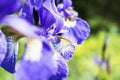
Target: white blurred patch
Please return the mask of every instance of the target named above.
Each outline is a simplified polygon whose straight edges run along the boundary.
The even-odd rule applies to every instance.
[[[29,60],[34,62],[35,61],[39,61],[41,57],[42,53],[41,55],[42,47],[42,45],[41,40],[35,39],[28,39],[28,42],[27,47],[25,53],[25,57],[24,58],[25,60]]]
[[[68,28],[75,27],[76,23],[76,20],[72,21],[71,21],[67,19],[67,20],[64,21],[64,26]]]

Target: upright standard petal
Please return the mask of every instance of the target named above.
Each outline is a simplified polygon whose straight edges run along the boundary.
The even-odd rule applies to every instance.
[[[0,66],[5,57],[7,49],[6,51],[7,48],[7,45],[5,37],[1,30],[0,31]]]
[[[43,8],[42,6],[39,10],[40,20],[41,25],[40,23],[40,29],[43,35],[47,33],[48,33],[49,30],[52,29],[52,25],[55,23],[55,18],[53,14],[47,9],[43,6]]]
[[[60,14],[57,9],[55,5],[55,0],[46,0],[43,5],[47,10],[48,8],[48,12],[49,10],[53,15],[55,19],[55,24],[56,26],[54,28],[54,33],[52,34],[56,35],[56,33],[58,33],[61,29],[63,25],[63,20],[61,16],[60,15]]]
[[[20,17],[24,18],[28,21],[33,24],[33,7],[31,2],[29,1],[31,0],[27,0],[25,4],[23,6],[19,14]]]
[[[70,0],[63,0],[62,3],[58,4],[57,6],[58,10],[61,14],[63,17],[68,18],[71,16],[71,11],[70,13],[69,8],[73,7],[72,6],[72,1]]]
[[[72,1],[70,0],[63,0],[64,8],[64,9],[68,9],[67,8],[72,6]]]
[[[47,42],[37,39],[29,39],[28,42],[27,47],[25,53],[25,54],[19,64],[18,67],[17,71],[15,75],[16,76],[16,80],[48,80],[51,75],[55,74],[56,70],[56,67],[58,66],[54,65],[54,61],[52,59],[53,52],[52,52],[51,48]]]
[[[39,26],[40,25],[39,22],[40,24],[39,19],[38,11],[43,5],[43,1],[41,0],[27,0],[23,6],[23,7],[20,12],[20,16],[24,18],[31,23]]]
[[[15,71],[15,65],[18,51],[17,43],[18,42],[14,40],[12,36],[10,37],[6,37],[7,45],[7,52],[5,57],[3,61],[2,62],[1,67],[2,67],[6,70],[11,73],[14,73]]]

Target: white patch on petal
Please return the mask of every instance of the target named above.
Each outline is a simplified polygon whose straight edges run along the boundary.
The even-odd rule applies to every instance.
[[[24,58],[25,60],[29,60],[34,62],[35,61],[39,61],[41,57],[42,45],[41,40],[35,39],[28,39],[28,41],[27,48],[25,53],[26,53]]]
[[[66,20],[64,22],[64,26],[68,28],[75,27],[76,23],[76,20],[72,21]]]

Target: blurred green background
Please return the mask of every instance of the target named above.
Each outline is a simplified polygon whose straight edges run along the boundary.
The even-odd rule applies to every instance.
[[[91,33],[88,39],[82,44],[77,46],[73,58],[68,62],[69,68],[69,73],[68,80],[120,80],[120,18],[120,4],[119,6],[120,0],[73,0],[73,5],[75,10],[78,11],[80,17],[88,22],[91,28]],[[109,73],[104,67],[104,66],[102,67],[96,64],[94,58],[95,57],[101,58],[102,56],[102,52],[106,35],[107,35],[108,39],[108,44],[105,51],[105,59],[108,59],[109,65]],[[10,74],[4,70],[5,69],[0,68],[0,80],[12,80],[14,79],[12,74]]]
[[[73,57],[68,63],[69,65],[70,74],[69,75],[68,80],[120,80],[120,41],[120,4],[119,6],[120,0],[114,0],[116,1],[110,0],[73,0],[73,5],[75,10],[78,11],[80,17],[86,20],[89,24],[91,28],[91,33],[88,39],[82,44],[77,46],[77,48]],[[106,56],[104,57],[107,61],[108,58],[109,73],[104,67],[106,66],[104,64],[102,67],[96,64],[94,58],[95,57],[102,58],[102,57],[104,42],[107,35],[108,42],[104,55]]]

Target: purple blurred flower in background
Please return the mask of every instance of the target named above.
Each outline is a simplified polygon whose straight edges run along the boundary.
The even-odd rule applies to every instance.
[[[61,3],[58,2],[61,0],[26,0],[26,1],[21,8],[20,12],[18,17],[14,16],[5,16],[7,15],[15,12],[19,10],[21,2],[17,0],[7,1],[8,0],[2,1],[2,3],[0,3],[0,18],[1,24],[9,25],[7,27],[3,27],[0,32],[0,65],[6,70],[11,73],[15,73],[15,79],[18,80],[66,80],[66,79],[68,75],[68,70],[67,61],[69,61],[73,55],[75,48],[76,44],[81,44],[88,37],[90,33],[90,29],[89,26],[86,21],[82,20],[83,19],[78,18],[77,12],[73,9],[71,0],[65,0]],[[18,66],[15,71],[15,67],[18,51],[20,46],[18,44],[18,40],[24,37],[25,37],[27,42],[26,43],[24,51],[22,57],[18,63]],[[57,2],[55,5],[55,1]],[[4,6],[7,5],[9,6]]]

